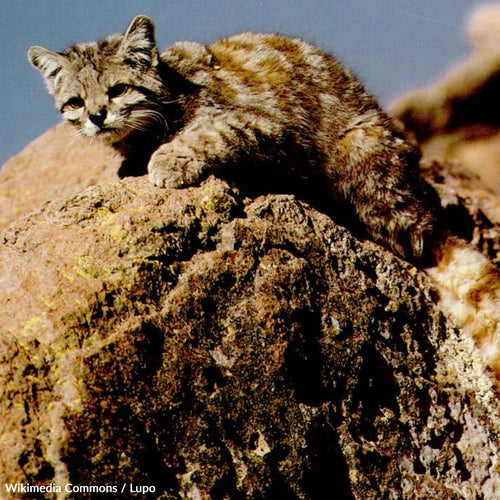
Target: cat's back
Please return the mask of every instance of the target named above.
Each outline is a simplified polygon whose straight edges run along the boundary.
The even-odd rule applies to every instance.
[[[217,82],[222,83],[228,79],[234,78],[244,86],[256,92],[267,90],[275,90],[283,94],[303,86],[314,91],[339,92],[357,82],[354,76],[340,65],[333,57],[306,41],[278,34],[267,34],[252,32],[245,32],[221,39],[210,45],[206,46],[191,42],[181,42],[174,45],[161,55],[164,60],[189,79],[202,84]]]
[[[315,46],[301,39],[277,34],[266,34],[251,32],[246,32],[220,40],[209,46],[209,50],[213,56],[215,65],[226,71],[236,74],[247,85],[259,88],[266,86],[292,89],[303,84],[318,90],[332,91],[332,84],[340,82],[347,84],[352,80],[352,76],[331,56]]]
[[[246,77],[246,84],[258,86],[264,83],[272,83],[276,80],[280,84],[297,74],[299,67],[308,65],[304,53],[307,48],[313,49],[313,47],[300,40],[291,38],[276,34],[265,34],[250,32],[246,32],[222,39],[216,42],[209,47],[214,59],[215,66],[221,69],[239,74]]]

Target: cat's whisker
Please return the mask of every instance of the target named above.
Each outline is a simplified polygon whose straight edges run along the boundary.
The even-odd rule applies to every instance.
[[[162,105],[173,104],[181,102],[181,100],[183,99],[180,98],[176,99],[168,101],[161,101],[161,103]]]
[[[144,126],[138,123],[130,122],[127,125],[127,127],[137,131],[143,132],[147,131],[147,127]]]
[[[146,124],[149,122],[157,122],[164,131],[168,132],[169,130],[168,123],[166,119],[163,114],[158,111],[154,110],[138,110],[133,112],[130,118],[131,121],[137,123]]]
[[[134,119],[130,119],[123,125],[125,126],[132,129],[142,131],[147,131],[149,127],[148,128],[149,123],[141,119],[136,118]]]
[[[86,137],[82,130],[78,127],[70,126],[72,127],[68,127],[68,128],[70,132],[70,138],[68,146],[72,147],[73,146],[78,143],[82,137]]]

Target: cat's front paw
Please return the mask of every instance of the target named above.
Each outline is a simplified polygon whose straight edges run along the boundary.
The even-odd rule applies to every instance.
[[[149,178],[154,185],[163,188],[170,188],[175,189],[190,186],[198,183],[205,169],[204,163],[196,158],[188,151],[177,152],[172,150],[158,150],[152,156],[148,165]]]
[[[150,161],[148,168],[148,173],[150,181],[156,186],[162,188],[170,188],[175,189],[184,187],[186,184],[180,171],[171,169],[161,162],[156,161],[154,162]]]

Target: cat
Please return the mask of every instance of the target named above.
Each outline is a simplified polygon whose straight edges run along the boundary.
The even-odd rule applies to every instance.
[[[371,238],[407,258],[422,258],[425,254],[425,241],[435,233],[437,205],[431,202],[418,178],[418,152],[403,137],[358,80],[331,57],[305,42],[276,35],[246,33],[222,40],[208,47],[192,43],[179,43],[160,55],[156,46],[153,21],[144,16],[137,16],[123,35],[114,35],[100,42],[73,46],[61,55],[36,46],[29,49],[29,59],[42,73],[62,115],[84,135],[98,138],[112,145],[126,157],[150,157],[148,167],[150,179],[159,187],[178,188],[196,184],[210,173],[238,168],[246,157],[259,164],[297,163],[296,158],[309,170],[327,178],[333,195],[343,203],[351,205]]]
[[[157,187],[176,188],[195,185],[210,174],[223,175],[243,169],[252,171],[260,166],[270,171],[277,169],[284,178],[289,176],[318,178],[334,202],[351,210],[368,237],[406,259],[427,267],[442,291],[443,303],[485,346],[486,360],[500,372],[499,273],[479,252],[447,235],[441,227],[440,201],[419,175],[419,150],[405,140],[404,132],[398,128],[353,74],[328,54],[301,40],[273,34],[244,33],[220,40],[209,46],[188,42],[178,43],[160,54],[156,45],[154,21],[145,16],[136,16],[124,34],[113,35],[99,42],[74,45],[61,54],[36,46],[29,49],[28,58],[41,72],[62,116],[82,134],[109,143],[128,159],[146,161],[150,179]],[[482,314],[480,323],[474,322],[479,310]],[[461,276],[462,283],[456,284],[456,276]]]

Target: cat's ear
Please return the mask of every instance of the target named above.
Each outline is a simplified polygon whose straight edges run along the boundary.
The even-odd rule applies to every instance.
[[[42,74],[46,82],[47,87],[50,93],[54,95],[54,82],[57,75],[63,68],[66,61],[66,56],[63,55],[38,46],[33,46],[27,51],[28,59],[34,67],[36,67]]]
[[[155,39],[155,26],[152,20],[148,16],[140,15],[133,19],[124,35],[119,48],[119,55],[123,57],[125,61],[134,65],[142,65],[153,66],[157,64],[158,58],[158,52]]]

